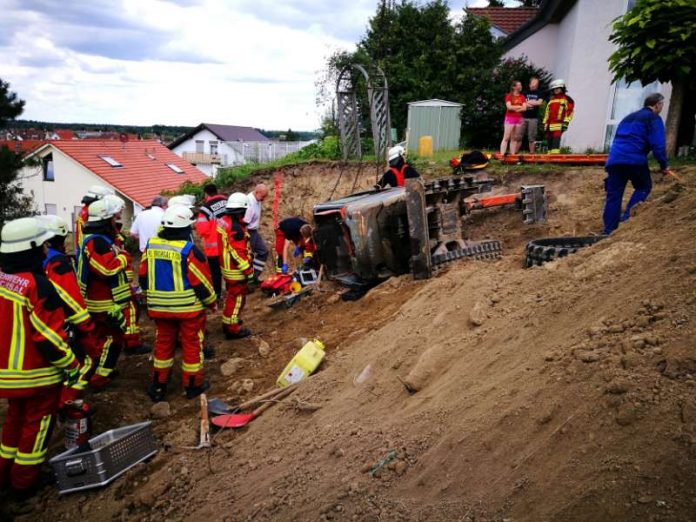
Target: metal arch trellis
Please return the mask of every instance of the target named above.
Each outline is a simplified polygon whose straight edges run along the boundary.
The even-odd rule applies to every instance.
[[[338,116],[342,153],[344,160],[351,158],[362,158],[362,153],[360,139],[360,117],[356,94],[356,86],[355,75],[360,73],[366,81],[375,154],[378,162],[382,159],[386,160],[387,150],[391,144],[390,128],[391,128],[389,109],[387,80],[382,70],[376,66],[365,67],[359,64],[350,64],[343,68],[339,75],[336,92]]]

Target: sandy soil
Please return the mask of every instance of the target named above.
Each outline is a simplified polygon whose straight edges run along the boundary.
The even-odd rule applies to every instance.
[[[286,363],[307,338],[318,337],[327,344],[327,358],[320,370],[293,395],[241,430],[214,433],[214,448],[195,452],[182,447],[197,444],[198,403],[186,401],[175,384],[168,397],[173,415],[153,421],[161,452],[103,490],[61,497],[50,486],[25,504],[3,502],[4,517],[19,520],[397,520],[692,520],[696,511],[696,419],[694,325],[691,319],[696,306],[695,168],[681,170],[684,183],[658,183],[650,200],[609,239],[568,258],[531,269],[522,269],[524,245],[530,238],[599,232],[603,198],[601,169],[571,169],[553,174],[504,176],[500,191],[516,190],[521,184],[543,183],[551,193],[548,224],[526,227],[515,210],[488,210],[467,220],[467,235],[473,239],[496,238],[504,241],[504,256],[496,262],[462,262],[450,265],[431,280],[416,283],[408,276],[390,279],[356,302],[342,302],[332,282],[288,311],[273,312],[259,293],[251,295],[245,321],[257,334],[251,339],[229,342],[220,335],[218,313],[210,317],[209,330],[218,356],[205,364],[213,396],[236,402],[270,388]],[[144,393],[150,366],[146,356],[121,361],[121,377],[111,390],[94,397],[97,432],[147,419],[151,405]],[[289,168],[284,177],[281,215],[309,214],[312,204],[329,197],[341,165]],[[354,168],[345,168],[335,196],[374,184],[375,167]],[[222,376],[219,366],[234,358],[242,359],[233,375]],[[267,239],[272,218],[270,200],[263,220]],[[389,455],[395,456],[372,476],[370,471]],[[145,337],[152,339],[151,324],[144,322]],[[52,450],[59,451],[59,435],[55,435]],[[271,350],[258,349],[264,340]]]

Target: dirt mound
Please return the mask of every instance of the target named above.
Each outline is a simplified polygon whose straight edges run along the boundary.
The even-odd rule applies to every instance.
[[[521,268],[525,241],[549,235],[583,235],[601,230],[602,173],[599,169],[572,169],[565,173],[506,177],[501,191],[543,181],[552,194],[548,224],[525,227],[515,212],[501,209],[468,219],[466,231],[473,238],[502,238],[506,255],[496,262],[456,262],[428,281],[415,282],[405,275],[378,286],[358,302],[341,302],[330,284],[286,312],[270,312],[260,296],[252,296],[246,321],[271,348],[258,353],[259,338],[231,343],[222,340],[213,319],[211,331],[219,356],[205,365],[213,386],[211,395],[234,401],[268,388],[304,338],[318,337],[327,343],[327,360],[321,371],[304,383],[295,395],[256,420],[246,430],[215,433],[213,450],[197,452],[181,448],[196,443],[196,405],[171,395],[172,416],[155,422],[156,434],[167,444],[153,461],[140,466],[107,489],[60,499],[48,489],[27,505],[13,506],[19,520],[75,519],[100,520],[553,520],[689,520],[696,511],[696,395],[693,313],[696,307],[696,169],[681,172],[685,185],[659,184],[650,200],[610,238],[570,257],[527,270]],[[149,364],[142,358],[125,360],[124,379],[111,391],[94,398],[101,412],[98,429],[141,420],[150,409],[143,392]],[[295,182],[309,190],[329,187],[337,172],[309,171],[288,180],[288,202],[305,213],[303,196],[295,196]],[[219,365],[236,357],[235,368],[226,378],[219,373]]]

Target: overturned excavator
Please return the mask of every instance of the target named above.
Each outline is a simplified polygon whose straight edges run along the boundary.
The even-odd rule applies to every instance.
[[[316,205],[313,210],[318,256],[329,277],[349,286],[357,287],[374,284],[386,278],[411,272],[417,280],[431,277],[434,271],[446,264],[461,259],[493,259],[501,256],[502,248],[500,241],[494,240],[473,241],[463,239],[463,220],[473,212],[492,207],[509,206],[519,210],[525,224],[543,222],[546,218],[546,197],[543,185],[523,186],[518,193],[500,195],[482,196],[492,190],[492,179],[478,179],[474,176],[455,176],[428,181],[416,180],[408,181],[406,186],[358,193]]]

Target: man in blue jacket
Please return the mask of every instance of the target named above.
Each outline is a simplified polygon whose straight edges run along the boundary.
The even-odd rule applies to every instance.
[[[607,175],[605,181],[606,199],[603,216],[605,234],[611,234],[618,226],[620,221],[629,219],[631,208],[638,203],[646,200],[652,188],[652,183],[647,157],[651,150],[661,169],[663,175],[671,174],[668,166],[665,148],[665,131],[663,122],[659,115],[664,105],[664,97],[658,93],[653,93],[645,99],[643,108],[625,117],[619,124],[605,168]],[[634,191],[623,214],[621,208],[624,191],[628,180],[632,184]]]

